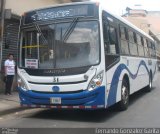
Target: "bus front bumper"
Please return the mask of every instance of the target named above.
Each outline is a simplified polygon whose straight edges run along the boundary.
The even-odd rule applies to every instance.
[[[72,109],[70,108],[77,109],[94,109],[105,108],[105,87],[103,86],[97,88],[92,91],[85,90],[77,93],[60,93],[56,94],[52,93],[38,93],[30,90],[26,91],[25,91],[19,87],[18,86],[19,95],[21,106],[26,107],[33,107],[52,108],[61,108]],[[59,104],[53,104],[51,101],[52,98],[59,98],[61,99],[61,103]]]

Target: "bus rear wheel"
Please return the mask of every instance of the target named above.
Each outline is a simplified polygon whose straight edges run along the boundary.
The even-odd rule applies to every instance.
[[[146,91],[149,92],[152,90],[152,73],[150,73],[149,78],[149,84],[146,88]]]
[[[123,111],[127,109],[128,108],[129,100],[129,86],[126,80],[125,79],[122,81],[121,94],[121,100],[118,104],[118,109],[121,111]]]

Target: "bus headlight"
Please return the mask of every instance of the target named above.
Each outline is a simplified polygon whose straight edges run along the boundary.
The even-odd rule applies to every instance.
[[[25,92],[26,90],[27,92],[28,88],[24,81],[20,78],[19,77],[17,81],[18,83],[18,87],[22,88]]]
[[[92,80],[90,82],[88,88],[89,91],[93,90],[98,87],[101,86],[103,79],[103,75],[104,71],[101,71],[98,75],[94,76]]]

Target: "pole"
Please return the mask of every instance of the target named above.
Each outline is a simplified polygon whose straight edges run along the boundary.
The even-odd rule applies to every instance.
[[[3,47],[3,39],[4,27],[4,23],[5,9],[5,4],[6,0],[1,0],[1,13],[0,18],[1,16],[0,20],[1,18],[0,28],[1,26],[1,29],[0,33],[1,31],[0,36],[0,71],[1,73],[2,65],[2,57],[3,49],[2,51]]]

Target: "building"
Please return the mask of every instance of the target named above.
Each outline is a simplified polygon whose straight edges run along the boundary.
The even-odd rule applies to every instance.
[[[126,9],[127,13],[122,16],[122,17],[126,19],[132,23],[145,32],[151,36],[156,42],[157,58],[160,62],[160,24],[159,26],[160,22],[160,11],[147,11],[143,9],[132,9],[128,7]]]
[[[4,83],[2,81],[2,77],[4,73],[4,61],[7,57],[8,53],[13,53],[14,55],[15,60],[17,60],[18,36],[18,32],[20,21],[20,16],[25,12],[31,10],[33,10],[39,8],[48,7],[56,4],[72,2],[79,2],[84,0],[13,0],[0,0],[0,90],[4,87]]]

